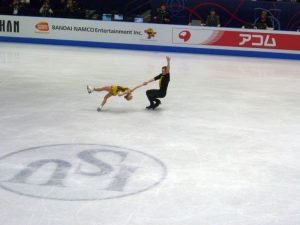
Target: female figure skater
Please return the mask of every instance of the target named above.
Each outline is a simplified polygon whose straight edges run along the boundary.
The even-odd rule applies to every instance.
[[[137,89],[145,85],[145,83],[144,83],[140,85],[139,85],[132,89],[127,88],[129,87],[123,86],[114,85],[110,86],[98,87],[93,88],[89,85],[87,86],[87,90],[89,94],[90,94],[95,91],[97,92],[106,91],[107,93],[104,97],[102,102],[100,106],[97,109],[98,112],[100,112],[105,104],[106,104],[108,98],[109,98],[112,96],[124,96],[124,98],[128,101],[132,100],[133,96],[132,93]]]

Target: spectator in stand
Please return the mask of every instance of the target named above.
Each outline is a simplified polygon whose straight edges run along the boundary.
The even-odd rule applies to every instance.
[[[64,13],[67,18],[74,18],[75,16],[75,8],[73,2],[73,0],[67,0],[67,4],[65,6]]]
[[[255,27],[258,29],[273,29],[273,25],[271,20],[269,19],[267,11],[263,10],[260,15],[260,16],[257,21],[256,20]]]
[[[169,11],[168,13],[166,4],[162,3],[158,9],[157,10],[156,16],[154,16],[154,20],[156,23],[165,24],[170,23],[171,19],[170,21]]]
[[[13,15],[23,15],[24,9],[24,5],[18,0],[13,0],[9,7],[10,9],[10,13]]]
[[[209,15],[207,17],[206,22],[206,26],[215,27],[219,27],[221,26],[220,22],[220,18],[219,15],[217,15],[215,10],[213,9],[211,9]]]
[[[39,12],[41,16],[47,17],[51,17],[53,15],[53,11],[50,6],[49,4],[49,0],[44,0],[44,1],[41,8],[40,8]]]
[[[26,15],[31,16],[35,14],[36,12],[36,10],[31,8],[32,3],[31,0],[21,0],[21,2],[24,8],[24,14],[22,15]]]

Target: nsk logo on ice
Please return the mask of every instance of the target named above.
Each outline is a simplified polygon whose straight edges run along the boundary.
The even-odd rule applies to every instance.
[[[18,33],[20,32],[20,23],[19,21],[11,20],[0,20],[0,32]]]
[[[113,146],[86,144],[61,144],[57,145],[41,146],[26,149],[0,157],[0,188],[20,195],[38,198],[68,201],[79,201],[100,200],[124,197],[136,194],[151,189],[160,183],[166,177],[166,169],[163,163],[159,160],[145,153],[124,148]]]

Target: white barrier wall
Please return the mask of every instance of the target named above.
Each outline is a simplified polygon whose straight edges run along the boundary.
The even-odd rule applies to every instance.
[[[296,32],[290,32],[259,30],[216,28],[188,26],[167,25],[140,23],[117,22],[88,20],[63,19],[55,18],[25,17],[5,16],[0,16],[0,41],[10,41],[31,42],[36,43],[38,39],[40,43],[56,43],[73,44],[77,42],[85,45],[99,43],[100,48],[106,44],[125,45],[129,48],[138,49],[152,49],[148,47],[155,47],[155,50],[168,50],[179,50],[183,52],[201,52],[204,48],[206,53],[218,51],[222,54],[227,51],[228,53],[241,52],[246,55],[252,52],[285,54],[285,56],[289,55],[293,58],[300,59],[300,33]]]

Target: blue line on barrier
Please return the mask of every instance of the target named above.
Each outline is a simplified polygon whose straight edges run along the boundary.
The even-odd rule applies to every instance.
[[[199,48],[177,47],[163,46],[143,45],[131,44],[109,43],[98,42],[80,41],[65,40],[47,39],[31,38],[9,37],[0,37],[0,42],[15,42],[20,43],[43,44],[59,45],[68,46],[93,47],[104,48],[122,49],[131,50],[157,51],[166,52],[173,52],[186,53],[199,54],[222,55],[232,56],[255,57],[266,58],[289,59],[300,60],[300,54],[269,52],[248,51],[236,50],[214,49]]]

